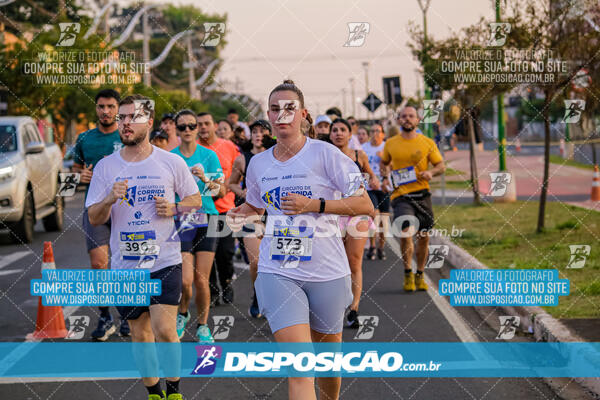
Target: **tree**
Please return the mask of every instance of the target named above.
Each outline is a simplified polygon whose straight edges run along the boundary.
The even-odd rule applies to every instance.
[[[564,62],[563,67],[556,71],[546,71],[552,77],[551,81],[544,84],[531,84],[532,89],[542,92],[544,96],[544,102],[541,110],[537,110],[544,120],[544,166],[538,213],[537,232],[543,232],[545,225],[545,208],[547,199],[549,179],[549,169],[551,117],[550,111],[553,104],[561,104],[569,95],[571,81],[579,69],[583,67],[597,71],[597,55],[600,50],[600,35],[594,30],[589,28],[582,15],[573,14],[571,3],[561,0],[527,0],[522,2],[524,6],[514,11],[517,23],[515,27],[520,40],[521,49],[552,51],[551,57],[542,60],[548,65],[558,65],[555,61]]]
[[[489,39],[489,22],[482,18],[477,24],[467,27],[445,39],[437,40],[428,39],[425,46],[422,30],[412,23],[410,29],[411,41],[409,45],[416,59],[420,61],[424,72],[427,85],[436,86],[450,94],[452,99],[461,108],[461,118],[455,123],[464,125],[469,139],[471,183],[475,204],[481,204],[478,183],[478,174],[475,153],[474,124],[479,123],[477,118],[474,118],[474,111],[497,95],[511,89],[515,85],[505,84],[481,83],[463,83],[460,70],[447,70],[447,65],[456,61],[470,62],[476,60],[476,54],[487,49],[487,43]]]

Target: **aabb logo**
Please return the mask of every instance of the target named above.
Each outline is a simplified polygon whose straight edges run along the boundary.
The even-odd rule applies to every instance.
[[[197,353],[198,357],[195,368],[191,373],[191,375],[208,375],[212,374],[215,370],[217,365],[217,359],[220,359],[222,355],[222,350],[221,346],[211,345],[201,345],[199,346],[195,346]]]

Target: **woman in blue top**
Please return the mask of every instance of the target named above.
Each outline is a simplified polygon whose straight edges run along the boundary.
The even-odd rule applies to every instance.
[[[214,342],[213,337],[207,324],[210,302],[209,277],[213,263],[217,242],[215,237],[207,237],[208,215],[219,215],[212,197],[223,197],[226,191],[221,165],[215,152],[197,144],[198,128],[196,114],[191,110],[182,110],[174,117],[178,134],[181,139],[181,145],[171,151],[183,158],[197,182],[202,198],[202,208],[198,210],[186,210],[178,209],[177,232],[180,236],[182,257],[182,294],[177,321],[177,332],[180,338],[184,335],[186,325],[190,318],[188,307],[193,293],[192,281],[196,288],[196,303],[198,314],[198,322],[196,333],[199,342]]]

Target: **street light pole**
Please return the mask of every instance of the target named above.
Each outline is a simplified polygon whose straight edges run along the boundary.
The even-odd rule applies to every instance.
[[[370,62],[366,61],[362,63],[365,73],[365,96],[368,96],[369,94],[368,71],[369,73],[369,63]]]
[[[427,48],[427,20],[426,16],[431,0],[425,0],[425,3],[423,4],[422,0],[417,0],[420,7],[423,13],[423,61],[425,61],[425,57]],[[425,65],[423,65],[424,94],[424,99],[428,101],[431,97],[431,89],[427,83],[426,76]],[[432,125],[428,122],[425,127],[427,137],[432,138]]]
[[[145,65],[145,71],[143,77],[145,86],[151,86],[151,73],[149,63],[150,59],[149,44],[149,36],[150,38],[148,19],[147,11],[142,14],[143,36],[143,61]]]
[[[504,101],[504,97],[503,93],[499,93],[497,97],[497,106],[498,114],[497,112],[498,124],[498,143],[499,165],[499,171],[506,171],[506,141],[505,134]],[[501,19],[500,8],[500,0],[495,0],[496,16],[496,22],[499,23]]]
[[[188,66],[189,70],[188,73],[189,85],[190,97],[194,99],[198,98],[197,95],[197,91],[195,81],[196,81],[194,72],[195,60],[194,55],[193,57],[192,39],[191,35],[187,35],[186,40],[188,60]]]
[[[354,118],[358,118],[358,116],[356,114],[356,105],[355,86],[355,78],[350,78],[351,90],[351,97],[352,111],[352,115],[356,117]]]
[[[368,71],[369,73],[369,63],[370,62],[366,61],[362,63],[365,71],[365,98],[368,98],[369,94]],[[367,113],[369,121],[373,119],[373,114],[374,113],[369,110]],[[369,124],[371,123],[370,121]]]

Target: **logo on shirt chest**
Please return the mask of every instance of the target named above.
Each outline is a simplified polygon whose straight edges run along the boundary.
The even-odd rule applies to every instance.
[[[134,207],[135,206],[135,202],[136,192],[137,186],[133,186],[129,188],[128,188],[126,193],[124,197],[122,197],[120,202],[119,205],[125,204],[128,206]]]
[[[137,204],[141,204],[150,202],[154,201],[156,197],[164,197],[166,192],[164,185],[135,185],[127,189],[125,196],[120,199],[119,205],[125,205],[133,207]]]
[[[273,208],[277,210],[281,210],[280,203],[282,197],[285,197],[292,193],[300,194],[306,197],[312,198],[313,194],[311,185],[296,185],[294,186],[289,186],[279,187],[279,186],[265,192],[261,197],[265,203],[267,207],[271,206]]]
[[[270,205],[273,209],[280,210],[280,187],[276,187],[276,188],[270,190],[266,192],[262,195],[262,199],[265,203],[267,205],[267,209]]]
[[[137,210],[134,214],[135,220],[132,220],[127,222],[128,226],[138,226],[149,225],[151,221],[147,219],[143,219],[143,215],[141,211]]]

